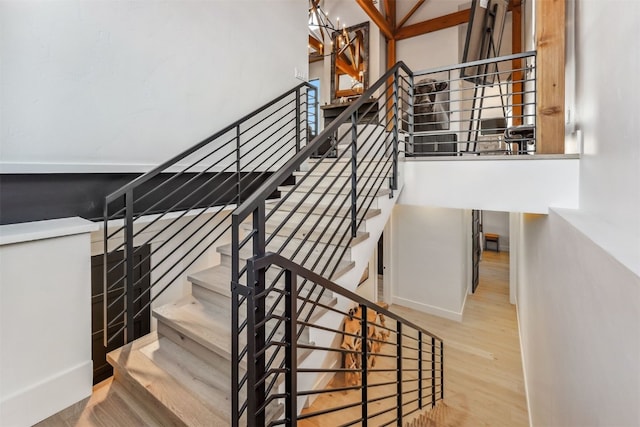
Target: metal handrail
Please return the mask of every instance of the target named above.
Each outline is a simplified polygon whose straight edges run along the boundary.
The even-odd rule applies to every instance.
[[[309,105],[312,101],[317,107],[317,88],[304,82],[278,96],[257,109],[105,197],[104,220],[104,345],[108,346],[115,339],[124,336],[124,343],[132,341],[135,337],[134,323],[146,314],[152,303],[227,234],[231,226],[227,220],[242,198],[277,169],[277,165],[295,154],[309,138],[302,133],[312,125]],[[158,240],[163,241],[144,253],[140,249]],[[257,160],[260,153],[268,153],[271,157],[262,163]],[[153,265],[141,272],[138,268],[153,259]],[[180,253],[176,254],[176,246],[180,246]]]
[[[271,252],[268,252],[263,255],[249,260],[252,269],[257,270],[265,269],[272,265],[278,266],[288,270],[309,281],[317,284],[356,303],[373,309],[377,312],[397,321],[437,340],[443,341],[438,335],[432,333],[412,322],[393,312],[378,305],[355,293],[350,291],[322,276],[302,266],[279,254]]]
[[[247,397],[246,425],[265,426],[285,425],[294,427],[298,421],[313,418],[322,425],[324,415],[348,409],[359,411],[350,413],[343,421],[345,426],[359,424],[367,426],[372,419],[378,425],[402,425],[405,419],[418,411],[431,407],[444,398],[444,343],[441,338],[391,311],[347,290],[317,273],[277,253],[270,252],[248,260],[248,268],[251,276],[264,275],[269,268],[276,267],[282,270],[285,276],[284,289],[278,290],[287,296],[283,307],[284,335],[280,340],[268,340],[268,347],[261,347],[258,339],[249,345],[248,359],[257,363],[248,363],[247,385],[253,391]],[[296,334],[298,327],[306,322],[300,320],[297,304],[301,298],[297,284],[300,279],[331,291],[358,307],[360,314],[347,313],[332,308],[336,313],[349,317],[360,324],[360,333],[350,333],[319,325],[309,325],[322,330],[360,340],[360,348],[347,349],[318,346],[313,343],[299,343]],[[301,367],[296,364],[299,350],[335,352],[350,356],[356,367],[327,367],[323,364]],[[310,407],[302,413],[297,399],[337,392],[359,394],[361,398],[351,403],[337,401],[331,406]],[[307,389],[299,385],[299,374],[340,374],[351,377],[351,384]],[[260,306],[270,291],[255,293],[250,286],[240,285],[239,290],[248,297],[250,310]],[[281,351],[283,362],[279,368],[260,369],[269,347],[276,348],[274,355]],[[371,357],[386,358],[396,366],[387,368],[374,368]],[[371,396],[369,390],[396,385],[395,393]],[[268,409],[279,399],[283,400],[284,408],[267,419]],[[269,378],[283,383],[279,391],[264,388]],[[386,330],[387,338],[381,338],[370,333],[370,328]],[[391,354],[379,352],[386,343],[392,347]],[[394,375],[395,379],[380,377],[375,382],[376,374]],[[383,325],[388,320],[395,321],[395,327]],[[258,328],[251,328],[251,336],[257,337]],[[370,324],[369,311],[373,312],[375,320]],[[415,346],[406,344],[404,340],[414,340]],[[369,404],[375,404],[376,412],[370,411]],[[404,373],[413,373],[414,377],[405,378]],[[395,342],[386,340],[395,335]]]
[[[273,342],[277,329],[282,326],[284,319],[273,315],[275,309],[287,296],[280,291],[267,308],[263,303],[255,309],[247,309],[245,320],[240,321],[239,308],[249,303],[249,296],[239,292],[246,282],[258,295],[267,290],[274,291],[284,272],[278,272],[269,286],[262,275],[258,286],[252,271],[240,265],[241,249],[252,242],[251,255],[256,256],[264,254],[274,234],[267,240],[266,227],[274,212],[301,186],[321,163],[317,161],[280,200],[267,216],[265,204],[266,196],[274,191],[328,140],[335,149],[340,141],[349,148],[334,159],[328,157],[331,150],[324,153],[320,158],[328,168],[320,173],[323,178],[333,173],[332,178],[325,180],[315,199],[308,198],[321,181],[312,182],[310,190],[294,201],[295,207],[286,209],[284,220],[278,219],[274,225],[276,234],[296,214],[303,203],[307,203],[307,212],[303,211],[295,219],[294,230],[287,230],[284,244],[277,243],[276,252],[287,250],[290,258],[326,277],[333,276],[366,214],[383,184],[389,183],[391,193],[398,188],[398,143],[399,101],[408,97],[408,104],[402,106],[411,114],[411,85],[399,83],[400,70],[410,77],[402,81],[411,83],[411,71],[402,63],[398,63],[369,88],[359,99],[351,104],[314,139],[287,162],[278,172],[267,179],[257,191],[250,196],[232,213],[232,252],[231,256],[232,288],[232,354],[234,361],[232,365],[232,402],[234,426],[247,413],[255,412],[255,400],[242,400],[240,390],[245,397],[251,394],[247,388],[257,380],[247,373],[240,377],[238,367],[255,349],[239,345],[239,336],[253,337],[258,329],[261,342],[256,345],[259,354],[264,355],[263,344]],[[301,318],[300,327],[294,334],[297,340],[309,328],[308,322],[317,308],[322,306],[320,301],[327,289],[313,283],[305,292],[299,312]],[[277,352],[273,352],[261,365],[268,372],[279,371],[285,368],[285,360],[276,361]],[[241,239],[240,226],[249,215],[253,215],[253,229]],[[263,381],[264,394],[271,396],[277,381],[273,379]],[[351,132],[334,139],[344,121],[351,124]],[[390,78],[393,83],[377,97],[373,96]],[[265,331],[266,318],[275,320],[270,334]],[[350,215],[337,215],[341,210],[349,207]],[[300,237],[298,231],[303,224],[307,227]],[[360,158],[369,159],[362,167]],[[333,215],[327,212],[330,208],[334,209]],[[347,176],[342,173],[351,170]],[[247,281],[241,283],[241,276]],[[339,159],[350,160],[343,163]],[[380,107],[373,110],[374,104]],[[368,136],[363,136],[368,129]]]
[[[384,83],[400,69],[403,70],[409,74],[413,73],[401,60],[390,69],[375,83],[333,121],[325,127],[323,131],[291,159],[275,174],[262,184],[261,188],[256,191],[250,196],[234,211],[234,215],[245,219],[257,206],[264,199],[275,190],[278,186],[307,160],[320,146],[324,142],[332,135],[336,132],[341,124],[358,110]]]
[[[280,101],[300,89],[304,87],[315,90],[315,87],[307,82],[302,82],[300,84],[249,113],[217,132],[163,163],[106,196],[107,202],[111,202],[117,197],[125,195],[128,190],[135,188],[148,181],[161,173],[168,168],[176,164],[181,160],[194,153],[216,139],[232,130],[241,124],[264,111],[266,109]]]

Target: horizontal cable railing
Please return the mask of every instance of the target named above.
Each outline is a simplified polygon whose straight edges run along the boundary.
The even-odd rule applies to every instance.
[[[413,415],[433,406],[444,397],[443,382],[444,344],[440,338],[378,305],[372,303],[292,261],[272,252],[249,260],[249,276],[255,278],[269,274],[269,270],[276,269],[284,274],[280,285],[267,288],[259,292],[251,292],[249,287],[241,287],[247,299],[248,334],[256,340],[249,340],[248,357],[256,363],[246,363],[247,386],[251,388],[245,414],[248,425],[281,425],[294,426],[305,419],[314,425],[349,426],[354,425],[399,426],[410,420]],[[325,326],[331,322],[314,323],[299,309],[306,304],[311,287],[320,287],[338,295],[342,304],[324,307],[330,317],[337,319],[337,327]],[[298,331],[306,327],[317,333],[340,337],[327,346],[319,345],[301,338]],[[314,355],[300,367],[297,362],[302,353]],[[271,309],[266,315],[260,309],[268,304]],[[268,339],[264,338],[272,328],[277,331]],[[277,306],[266,302],[274,299],[277,294]],[[317,375],[328,379],[317,384]]]
[[[506,154],[534,154],[536,149],[535,138],[536,103],[535,52],[527,52],[413,73],[415,85],[413,128],[410,132],[409,117],[403,117],[402,129],[407,133],[406,157]]]
[[[124,343],[134,340],[136,325],[143,315],[148,315],[148,308],[166,289],[205,259],[209,250],[230,233],[232,209],[244,200],[306,144],[310,126],[317,122],[317,89],[305,82],[278,97],[208,138],[107,196],[104,209],[104,257],[109,257],[110,263],[105,262],[104,298],[105,346],[116,340]],[[140,256],[141,250],[151,244],[151,252]],[[151,268],[143,268],[152,259]]]
[[[400,85],[400,76],[411,83],[410,71],[400,62],[322,131],[323,132],[272,176],[232,214],[232,280],[233,374],[235,387],[232,398],[237,421],[246,415],[249,403],[247,399],[248,373],[241,375],[238,367],[254,362],[246,359],[249,352],[247,337],[251,317],[242,315],[247,307],[246,297],[237,292],[240,286],[255,286],[256,291],[273,288],[282,282],[284,272],[273,269],[256,283],[247,274],[246,260],[269,251],[280,254],[327,278],[335,277],[351,267],[346,255],[353,240],[362,237],[361,225],[378,196],[391,195],[397,189],[398,125],[402,107],[409,112],[408,104],[401,105],[399,99],[410,99],[410,85]],[[301,290],[304,300],[298,308],[302,321],[307,322],[313,317],[317,307],[329,297],[323,287],[301,283]],[[274,310],[286,296],[281,293],[269,305],[260,308],[265,315],[272,315]],[[273,356],[267,360],[266,369],[284,369],[284,360]],[[284,321],[280,318],[264,337],[266,343],[272,340]],[[296,334],[302,340],[310,332],[301,322]],[[266,196],[276,190],[282,191],[278,201],[268,202]],[[295,174],[296,182],[292,185],[283,187],[286,177]],[[323,152],[317,150],[328,142],[331,148]],[[266,390],[271,390],[277,385],[270,380]],[[386,78],[392,78],[394,83],[386,88]]]

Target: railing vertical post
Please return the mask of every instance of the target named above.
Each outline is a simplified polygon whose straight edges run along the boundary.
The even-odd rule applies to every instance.
[[[319,101],[318,90],[315,86],[313,89],[314,95],[314,106],[315,104],[314,111],[315,116],[314,125],[314,135],[318,137],[319,131],[319,122],[320,118],[319,107]]]
[[[433,336],[431,339],[431,358],[432,362],[431,375],[432,384],[431,384],[432,408],[436,403],[436,365],[436,352],[435,339]]]
[[[418,406],[421,410],[423,407],[423,339],[422,332],[418,330]]]
[[[414,86],[414,77],[412,73],[409,76],[408,101],[408,107],[407,105],[408,113],[408,125],[409,143],[410,151],[405,146],[405,152],[415,152],[414,137],[414,126],[415,122],[414,113],[414,93],[415,95]]]
[[[266,333],[264,322],[266,312],[265,308],[265,297],[255,298],[265,290],[265,269],[255,270],[249,261],[248,266],[249,279],[248,284],[252,289],[252,295],[249,300],[254,302],[248,306],[248,342],[253,342],[253,354],[249,352],[248,364],[253,367],[254,376],[248,384],[247,395],[253,395],[255,404],[248,418],[255,421],[255,426],[265,426],[265,411],[263,410],[257,413],[256,409],[262,407],[266,400],[266,392],[265,381],[261,381],[265,375],[265,355],[263,351],[265,345]],[[265,254],[265,204],[262,200],[253,212],[253,225],[255,232],[253,240],[253,254],[255,258]],[[257,324],[261,325],[255,328]]]
[[[103,325],[109,325],[108,310],[108,292],[109,288],[107,279],[108,275],[108,258],[109,254],[108,229],[108,224],[109,220],[108,218],[109,202],[105,200],[104,209],[103,238],[104,249],[103,258],[103,309]],[[103,346],[107,348],[109,339],[108,332],[108,327],[105,327],[103,333]]]
[[[402,405],[403,397],[403,386],[402,349],[402,323],[398,322],[396,328],[397,332],[397,347],[396,364],[397,386],[397,425],[403,425],[403,409]]]
[[[239,234],[240,220],[238,216],[234,214],[232,217],[232,238],[231,243],[232,247],[231,258],[231,276],[231,290],[232,294],[231,307],[231,337],[232,341],[231,346],[232,351],[231,368],[232,394],[231,392],[232,416],[232,427],[239,427],[239,411],[240,407],[239,394],[239,330],[239,307],[240,295],[238,291],[239,279],[239,246],[240,238]]]
[[[236,128],[236,168],[237,178],[236,184],[237,200],[238,207],[242,202],[241,193],[241,144],[240,140],[241,136],[239,124]]]
[[[441,394],[440,399],[444,399],[444,359],[443,361],[444,354],[443,352],[444,348],[444,344],[441,340],[440,343],[440,388]]]
[[[133,222],[134,204],[133,189],[131,188],[126,191],[125,198],[125,263],[125,278],[126,308],[125,320],[126,324],[125,337],[125,344],[134,340],[134,275],[133,254],[134,256],[134,239]],[[105,298],[108,296],[105,294]]]
[[[285,333],[285,342],[287,346],[285,357],[285,390],[286,394],[285,407],[285,411],[286,425],[294,427],[297,425],[297,330],[297,275],[290,270],[286,270],[285,275],[285,316],[286,320]]]
[[[296,108],[295,119],[296,125],[295,129],[296,135],[295,139],[296,147],[295,153],[299,153],[301,146],[301,126],[300,122],[301,116],[301,103],[300,98],[301,94],[300,87],[298,87],[295,92],[296,100]],[[306,129],[308,126],[308,105],[307,108],[307,124]]]
[[[399,87],[399,72],[397,69],[394,74],[393,91],[393,170],[392,189],[395,190],[398,188],[398,144],[399,140],[398,119],[398,109]]]
[[[247,426],[252,427],[261,426],[257,412],[257,408],[261,406],[264,401],[264,395],[260,396],[256,386],[261,376],[256,355],[260,349],[258,333],[256,327],[257,318],[256,297],[256,290],[254,286],[256,272],[253,267],[253,259],[249,259],[247,265],[247,283],[250,288],[246,303],[247,307],[247,381],[246,385],[247,393],[247,410],[246,414]]]
[[[366,427],[368,420],[368,381],[367,377],[368,373],[368,334],[367,311],[367,307],[364,305],[360,305],[362,318],[361,321],[361,328],[362,338],[361,345],[362,349],[361,356],[361,395],[362,405],[361,409],[362,421],[362,425]]]
[[[351,235],[354,239],[357,234],[357,157],[357,112],[354,112],[351,117],[351,167],[352,171],[351,176]]]

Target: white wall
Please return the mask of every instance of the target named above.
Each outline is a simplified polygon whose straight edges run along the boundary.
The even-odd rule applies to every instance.
[[[640,88],[635,75],[640,66],[640,58],[636,49],[630,48],[629,41],[640,39],[640,3],[633,1],[584,1],[575,3],[576,122],[584,137],[584,153],[580,163],[579,209],[551,211],[548,217],[525,217],[520,244],[517,300],[526,383],[532,426],[595,426],[599,425],[632,426],[640,425],[640,364],[640,333],[640,224],[637,220],[640,203],[640,129],[638,100]]]
[[[588,1],[576,3],[577,109],[577,123],[584,136],[584,151],[581,163],[581,210],[602,220],[626,235],[633,243],[640,241],[640,223],[637,219],[640,206],[640,145],[637,138],[640,133],[640,105],[637,100],[640,95],[640,85],[637,80],[637,72],[640,68],[640,57],[636,49],[631,49],[627,41],[640,39],[640,27],[637,22],[640,15],[640,3],[633,1],[621,1],[605,2]],[[606,85],[603,81],[612,82]]]
[[[524,367],[532,426],[637,426],[640,421],[640,410],[638,403],[640,396],[640,335],[637,330],[640,323],[640,278],[622,265],[557,213],[551,212],[548,216],[524,215],[523,238],[525,244],[521,255],[524,262],[518,287],[518,311]]]
[[[540,156],[481,156],[483,157],[427,158],[406,161],[404,167],[406,184],[398,203],[428,206],[435,206],[465,209],[476,209],[519,212],[546,213],[550,207],[576,208],[578,206],[579,162],[578,158],[559,158]]]
[[[294,67],[307,72],[307,4],[296,0],[194,1],[99,1],[63,0],[55,1],[0,1],[1,100],[0,165],[4,171],[106,171],[127,169],[138,172],[165,160],[213,133],[298,83],[294,76]]]
[[[24,426],[31,425],[90,395],[92,388],[91,333],[91,281],[89,232],[98,228],[94,223],[77,218],[0,226],[0,426]]]
[[[391,249],[392,275],[391,284],[392,302],[454,320],[461,320],[468,287],[467,272],[470,261],[467,249],[470,238],[467,225],[471,222],[468,212],[458,209],[451,209],[416,206],[396,205],[392,217],[392,245]]]

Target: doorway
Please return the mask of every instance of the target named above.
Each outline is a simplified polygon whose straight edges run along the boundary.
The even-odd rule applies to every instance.
[[[472,281],[471,285],[472,291],[474,294],[479,284],[480,270],[480,263],[482,252],[482,211],[478,210],[472,210]]]

